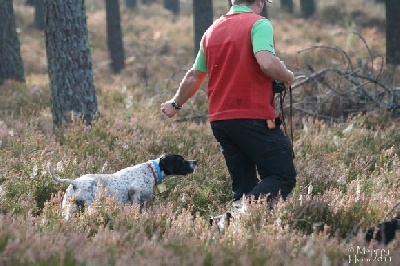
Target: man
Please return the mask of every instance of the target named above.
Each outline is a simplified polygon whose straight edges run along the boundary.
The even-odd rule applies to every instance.
[[[220,144],[232,182],[233,202],[239,199],[244,195],[257,198],[261,195],[266,195],[271,199],[276,198],[280,193],[284,200],[292,190],[296,182],[296,174],[290,144],[280,127],[280,121],[276,114],[272,88],[272,80],[279,80],[285,82],[285,87],[289,88],[294,79],[293,73],[287,69],[284,63],[275,56],[275,50],[273,38],[273,28],[269,20],[260,16],[266,0],[232,0],[232,7],[228,13],[215,21],[205,33],[194,66],[186,73],[174,97],[170,100],[161,104],[161,111],[169,117],[173,117],[187,100],[197,92],[208,73],[208,85],[207,92],[209,105],[208,116],[214,136]],[[260,177],[261,181],[257,178],[257,171]]]

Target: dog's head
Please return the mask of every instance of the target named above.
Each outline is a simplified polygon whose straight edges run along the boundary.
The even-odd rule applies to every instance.
[[[97,190],[96,182],[94,180],[90,179],[73,180],[60,178],[53,173],[51,168],[49,165],[49,172],[53,179],[57,182],[68,185],[62,201],[62,216],[68,220],[81,211],[82,211],[85,205],[89,205],[93,202],[95,198],[95,194]]]
[[[197,164],[197,161],[193,160],[185,160],[181,155],[171,154],[166,154],[160,157],[159,158],[159,163],[160,169],[166,176],[171,175],[185,175],[193,173]]]

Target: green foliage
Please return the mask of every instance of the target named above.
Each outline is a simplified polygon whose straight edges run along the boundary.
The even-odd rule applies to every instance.
[[[7,235],[0,235],[0,252],[3,252],[8,242],[9,238],[9,236]]]
[[[1,87],[0,92],[0,114],[5,115],[12,115],[15,117],[29,117],[32,115],[38,115],[40,111],[45,108],[50,106],[50,97],[48,93],[43,90],[45,89],[38,86],[29,87],[25,84],[13,81],[10,81]]]
[[[321,201],[312,201],[306,205],[302,208],[293,225],[297,229],[302,231],[307,234],[311,234],[315,229],[315,224],[323,222],[328,222],[332,219],[333,215],[332,211],[330,210],[328,205]]]
[[[7,200],[2,202],[0,205],[0,212],[7,212],[11,210],[16,213],[25,213],[28,211],[35,213],[43,209],[44,205],[46,201],[50,200],[52,194],[57,192],[59,186],[55,183],[49,180],[49,176],[40,176],[32,178],[23,178],[15,180],[9,180],[3,184],[5,193]],[[30,209],[26,209],[25,200],[30,200],[34,201],[30,203]]]

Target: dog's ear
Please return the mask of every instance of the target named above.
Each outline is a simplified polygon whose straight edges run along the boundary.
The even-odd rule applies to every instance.
[[[164,173],[166,175],[170,175],[174,170],[174,157],[176,157],[172,154],[165,154],[160,157],[160,159],[159,164],[160,168]]]
[[[174,170],[174,164],[172,163],[168,163],[164,160],[160,160],[160,165],[159,163],[160,169],[164,172],[165,176],[166,174],[167,176],[172,174]]]

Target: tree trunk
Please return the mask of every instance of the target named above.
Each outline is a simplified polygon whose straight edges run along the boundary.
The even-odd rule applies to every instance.
[[[316,4],[315,0],[300,0],[300,8],[301,14],[303,18],[308,18],[312,16],[316,11]]]
[[[155,0],[141,0],[142,4],[147,5],[149,5],[155,2]]]
[[[2,84],[4,80],[9,79],[13,79],[19,81],[25,81],[24,71],[22,58],[20,52],[20,43],[17,34],[16,30],[15,19],[12,0],[0,0],[0,84]]]
[[[203,35],[204,33],[213,22],[213,9],[212,0],[193,0],[194,23],[194,35],[195,49],[194,51],[196,55],[200,47],[200,43]]]
[[[126,7],[129,9],[136,9],[137,7],[137,0],[126,0]]]
[[[178,0],[164,0],[164,5],[165,9],[169,10],[175,15],[179,15],[180,11],[180,1]]]
[[[28,6],[34,6],[34,0],[26,0],[25,4]]]
[[[400,1],[396,0],[386,0],[386,59],[389,64],[400,65],[400,21],[398,17],[400,13]]]
[[[262,10],[261,15],[262,16],[266,18],[268,17],[267,3],[265,3]]]
[[[294,11],[294,7],[293,0],[281,0],[280,3],[281,9],[289,13],[293,13]]]
[[[114,73],[119,73],[125,66],[125,56],[123,43],[123,39],[120,21],[120,14],[119,1],[113,0],[105,0],[106,8],[106,12],[107,34],[107,40],[108,48],[111,60],[111,67]]]
[[[68,113],[72,112],[72,114],[81,113],[85,124],[90,125],[97,110],[97,102],[93,80],[92,66],[86,19],[86,12],[84,0],[45,0],[44,5],[44,9],[46,25],[45,30],[46,48],[51,92],[53,121],[57,127],[67,121],[67,117]]]
[[[45,26],[44,24],[45,24],[44,18],[43,9],[44,0],[34,0],[35,8],[34,24],[36,29],[43,31]]]

